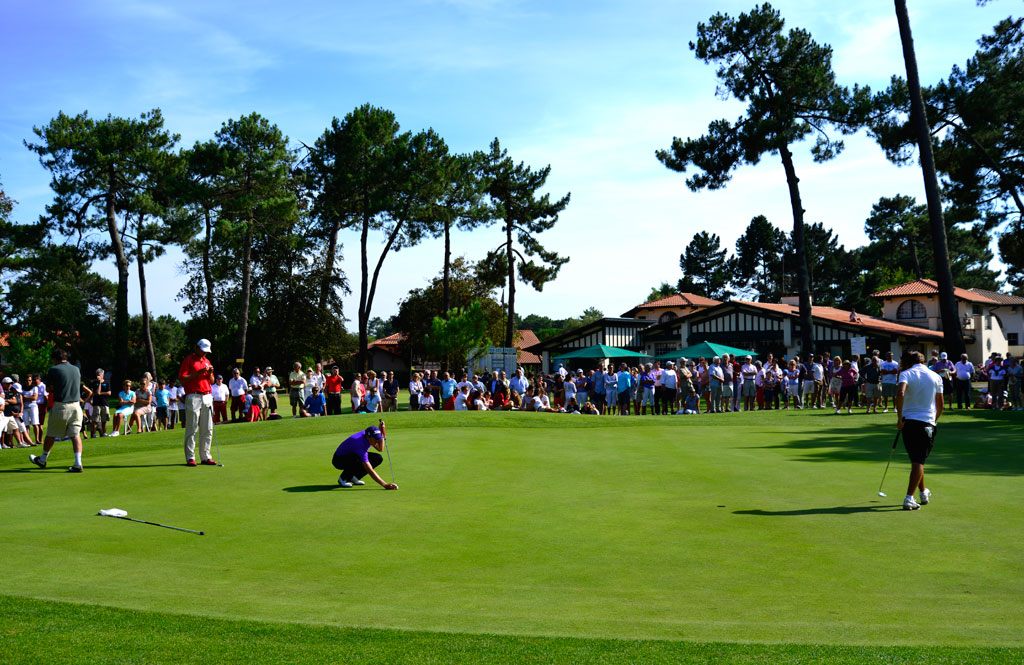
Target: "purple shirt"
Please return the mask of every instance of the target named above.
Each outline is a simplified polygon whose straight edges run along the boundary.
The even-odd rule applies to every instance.
[[[365,431],[361,431],[345,439],[334,453],[334,457],[350,455],[355,455],[360,456],[364,462],[368,462],[368,451],[372,444],[370,438],[366,435]]]
[[[844,368],[837,371],[836,376],[840,377],[842,382],[841,385],[844,387],[856,386],[857,382],[857,372],[850,368],[848,369]]]

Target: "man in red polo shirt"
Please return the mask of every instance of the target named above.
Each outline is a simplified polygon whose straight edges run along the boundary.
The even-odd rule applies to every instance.
[[[339,368],[333,365],[332,372],[326,379],[326,384],[325,388],[326,396],[326,411],[327,415],[341,415],[342,384],[343,378],[339,373]]]
[[[185,430],[184,447],[187,466],[196,466],[195,452],[196,434],[198,429],[200,435],[199,448],[201,465],[216,465],[210,454],[212,442],[213,426],[211,384],[214,379],[213,367],[206,355],[211,351],[211,342],[206,339],[199,339],[195,351],[184,359],[179,370],[179,378],[185,393]]]

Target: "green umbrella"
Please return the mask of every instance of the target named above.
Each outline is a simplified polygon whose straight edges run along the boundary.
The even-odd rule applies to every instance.
[[[592,359],[605,358],[650,357],[646,354],[632,351],[625,349],[598,344],[555,357],[553,360],[558,360],[580,358],[588,358]]]
[[[660,360],[673,360],[679,358],[684,358],[695,359],[700,357],[711,358],[715,356],[721,356],[727,353],[731,355],[735,354],[740,356],[747,355],[756,356],[757,354],[752,351],[705,341],[698,344],[689,346],[683,349],[664,353],[654,357]]]

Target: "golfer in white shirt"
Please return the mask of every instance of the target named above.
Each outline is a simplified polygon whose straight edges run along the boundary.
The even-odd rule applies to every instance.
[[[899,375],[895,406],[898,416],[898,429],[902,432],[904,445],[912,464],[907,493],[903,505],[903,510],[915,510],[930,502],[931,492],[925,487],[924,464],[932,449],[936,432],[937,421],[943,412],[942,378],[924,365],[924,357],[920,352],[913,351],[905,353],[901,360],[902,371]],[[919,490],[920,502],[914,500],[914,490]]]

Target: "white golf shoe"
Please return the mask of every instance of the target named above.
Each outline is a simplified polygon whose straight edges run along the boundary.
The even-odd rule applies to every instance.
[[[912,496],[906,496],[903,505],[903,510],[916,510],[922,506],[914,500]]]
[[[925,489],[920,492],[919,504],[923,506],[929,504],[930,502],[931,493],[929,489]]]
[[[366,483],[354,475],[349,481],[352,485],[358,486],[362,486]]]
[[[343,487],[344,488],[350,488],[352,487],[352,483],[348,482],[343,476],[339,476],[338,481],[339,486]]]

